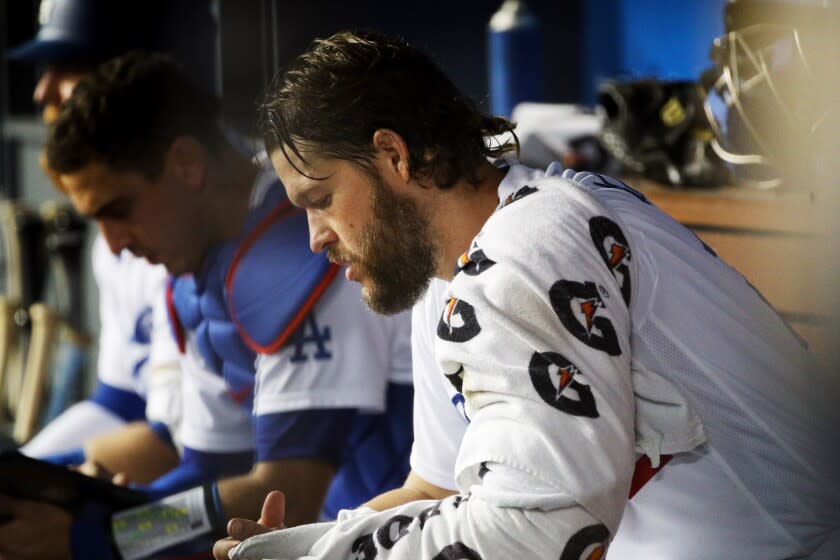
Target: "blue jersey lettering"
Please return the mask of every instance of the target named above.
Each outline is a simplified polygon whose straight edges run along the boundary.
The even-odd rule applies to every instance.
[[[310,312],[307,316],[295,335],[294,341],[295,351],[289,361],[296,363],[308,360],[310,356],[303,351],[306,344],[315,344],[316,350],[313,356],[314,360],[325,360],[329,359],[333,356],[328,349],[326,343],[331,341],[331,331],[329,326],[324,326],[321,330],[316,320],[314,313]]]

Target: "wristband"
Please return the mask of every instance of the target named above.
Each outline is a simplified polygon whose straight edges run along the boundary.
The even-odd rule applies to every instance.
[[[39,457],[40,460],[62,466],[74,466],[82,465],[86,460],[84,449],[80,448]]]
[[[123,559],[132,560],[148,557],[158,552],[194,541],[199,540],[203,547],[208,537],[215,539],[225,536],[225,519],[218,496],[217,485],[213,483],[171,495],[151,503],[117,512],[111,518],[114,541]]]

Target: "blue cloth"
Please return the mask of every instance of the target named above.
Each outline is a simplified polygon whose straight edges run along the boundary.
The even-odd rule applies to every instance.
[[[413,386],[391,383],[388,388],[387,414],[357,414],[344,449],[341,467],[334,478],[327,494],[322,512],[323,519],[334,519],[340,510],[354,508],[384,492],[402,486],[410,469],[409,462],[410,451],[413,440]]]
[[[80,465],[85,462],[85,454],[83,448],[79,448],[42,457],[40,457],[40,460],[54,464],[63,466]]]
[[[149,422],[149,427],[152,432],[162,441],[171,447],[175,447],[174,441],[167,425],[162,422],[158,421]]]
[[[290,458],[308,458],[321,459],[337,467],[343,459],[343,453],[357,413],[355,409],[323,409],[307,410],[285,413],[269,414],[255,417],[256,451],[257,462]]]
[[[106,409],[121,418],[126,422],[136,421],[145,419],[145,410],[146,404],[145,399],[135,392],[115,387],[98,380],[94,393],[90,400]]]
[[[71,556],[74,560],[90,559],[105,560],[111,560],[118,557],[114,549],[111,537],[110,524],[110,509],[99,503],[87,503],[74,517],[69,536],[70,540]]]
[[[305,214],[291,206],[279,181],[275,181],[267,190],[263,201],[251,210],[240,237],[225,243],[211,251],[206,258],[204,268],[199,275],[184,275],[172,280],[169,287],[174,315],[175,331],[185,330],[194,334],[196,346],[208,368],[224,378],[235,401],[250,409],[253,404],[253,390],[256,353],[272,353],[280,349],[302,321],[336,273],[336,268],[329,263],[325,256],[311,253],[308,242],[308,228]]]

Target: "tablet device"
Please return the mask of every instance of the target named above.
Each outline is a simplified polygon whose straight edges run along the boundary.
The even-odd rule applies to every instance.
[[[16,451],[0,452],[0,493],[15,498],[46,502],[74,511],[87,503],[95,502],[115,510],[123,509],[144,503],[148,500],[143,493],[129,488],[115,485],[108,481],[87,476],[64,467],[28,457]]]

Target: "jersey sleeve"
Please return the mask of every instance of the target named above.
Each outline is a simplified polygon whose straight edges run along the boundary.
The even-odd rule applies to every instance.
[[[111,253],[101,235],[95,241],[92,254],[94,277],[97,285],[99,297],[98,301],[100,324],[100,331],[98,343],[98,353],[97,372],[98,380],[112,386],[125,390],[134,390],[130,372],[126,370],[124,352],[128,343],[128,335],[124,326],[126,319],[120,302],[119,285],[119,258]]]
[[[159,319],[155,319],[155,307],[162,296],[166,279],[166,272],[163,266],[149,264],[146,260],[124,252],[118,256],[111,254],[104,241],[99,237],[94,246],[93,256],[95,277],[99,291],[100,327],[98,378],[102,383],[122,390],[131,391],[146,398],[152,341],[161,327]]]
[[[327,290],[286,345],[279,352],[258,356],[254,405],[256,454],[258,458],[277,458],[286,448],[298,450],[296,456],[323,456],[322,447],[312,436],[309,451],[291,426],[309,426],[308,431],[313,434],[319,433],[319,427],[330,423],[349,427],[348,411],[383,412],[386,406],[387,387],[396,365],[407,370],[410,357],[394,358],[393,351],[395,345],[404,344],[393,339],[394,333],[408,329],[377,317],[362,304],[358,286],[338,277]],[[407,322],[410,318],[406,315],[395,319]],[[337,428],[328,432],[341,433]]]

